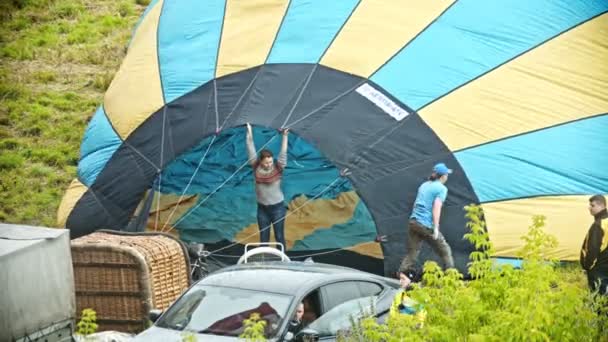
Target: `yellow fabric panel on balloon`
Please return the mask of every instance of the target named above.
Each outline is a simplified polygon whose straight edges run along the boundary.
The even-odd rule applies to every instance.
[[[453,2],[452,0],[430,1],[411,1],[374,0],[361,2],[339,33],[321,61],[321,64],[349,73],[364,77],[368,77],[388,60],[427,26],[440,16]]]
[[[153,113],[164,105],[163,95],[161,85],[157,49],[157,35],[159,19],[164,0],[160,0],[141,22],[130,46],[129,51],[106,93],[104,99],[104,105],[106,113],[116,131],[123,140],[129,136],[135,129]]]
[[[80,200],[84,193],[88,190],[87,186],[81,183],[78,179],[74,179],[69,186],[59,206],[57,216],[58,217],[57,222],[59,227],[65,227],[67,219],[75,205]]]
[[[243,70],[264,63],[272,45],[287,7],[288,1],[280,0],[246,1],[236,0],[227,0],[222,32],[222,36],[217,64],[216,77],[221,77],[225,75]]]
[[[490,238],[496,251],[496,256],[517,257],[517,253],[523,246],[522,236],[526,235],[530,226],[534,215],[542,215],[546,217],[544,231],[558,239],[558,247],[547,251],[545,256],[557,258],[561,260],[578,260],[582,243],[593,220],[588,211],[588,196],[550,196],[542,197],[511,200],[482,204]]]
[[[554,38],[492,71],[422,109],[419,113],[428,125],[432,127],[447,145],[453,151],[558,124],[599,114],[605,113],[608,107],[608,35],[608,14],[604,14]]]

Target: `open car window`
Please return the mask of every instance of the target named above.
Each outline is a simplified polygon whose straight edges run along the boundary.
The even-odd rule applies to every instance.
[[[320,336],[334,336],[341,330],[351,330],[351,319],[356,320],[365,315],[369,315],[372,310],[372,306],[377,297],[378,296],[369,296],[349,300],[334,307],[325,313],[308,326],[310,328],[318,332]]]
[[[354,299],[363,297],[376,296],[382,292],[383,287],[373,282],[361,281],[343,281],[326,285],[321,288],[322,296],[324,305],[323,306],[324,311],[328,311],[344,302]]]
[[[197,333],[238,337],[244,330],[244,320],[250,318],[252,314],[257,313],[261,319],[266,321],[265,338],[274,338],[292,300],[291,296],[272,293],[217,286],[196,286],[174,304],[169,309],[155,325],[169,329],[191,331]]]

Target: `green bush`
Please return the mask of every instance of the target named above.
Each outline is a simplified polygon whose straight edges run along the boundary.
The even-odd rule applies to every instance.
[[[81,319],[77,324],[76,333],[80,335],[86,336],[95,333],[99,327],[96,323],[96,312],[92,309],[83,309]]]
[[[252,313],[249,319],[245,319],[243,323],[245,327],[243,333],[239,337],[247,341],[256,342],[266,341],[264,336],[264,332],[267,322],[261,319],[260,315],[257,313]]]
[[[608,326],[608,299],[597,296],[578,284],[562,280],[558,263],[546,257],[544,252],[557,246],[556,239],[542,231],[545,224],[543,216],[535,216],[527,234],[523,239],[525,244],[520,253],[522,260],[522,270],[516,270],[510,265],[498,266],[492,261],[493,249],[482,216],[482,209],[477,206],[468,206],[466,214],[470,231],[464,237],[476,246],[476,251],[471,253],[468,268],[472,280],[464,282],[462,274],[452,268],[444,272],[435,262],[425,262],[422,285],[416,284],[410,295],[420,303],[426,312],[425,324],[420,326],[413,315],[391,314],[386,325],[377,324],[373,318],[365,318],[361,324],[365,341],[394,341],[411,340],[434,341],[608,341],[604,327]]]
[[[181,337],[181,342],[195,342],[197,341],[197,337],[196,336],[193,332],[185,331],[180,334],[182,338]]]

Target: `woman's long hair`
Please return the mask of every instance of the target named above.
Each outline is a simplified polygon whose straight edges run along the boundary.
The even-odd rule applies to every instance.
[[[264,149],[260,151],[259,156],[259,160],[261,161],[262,159],[269,158],[267,157],[273,158],[273,154],[270,150]]]

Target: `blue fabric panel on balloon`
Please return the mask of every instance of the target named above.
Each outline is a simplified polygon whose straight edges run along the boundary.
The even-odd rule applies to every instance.
[[[335,249],[348,247],[367,242],[374,241],[377,235],[377,231],[372,217],[364,203],[360,201],[356,208],[352,218],[347,222],[343,224],[337,224],[331,227],[322,228],[317,230],[313,233],[303,239],[296,242],[290,251],[298,251],[328,249]]]
[[[268,59],[267,63],[317,63],[324,52],[354,9],[358,1],[352,0],[328,1],[324,0],[292,0],[289,7]]]
[[[605,169],[608,164],[608,140],[606,136],[608,125],[608,115],[602,115],[526,134],[457,152],[455,156],[465,171],[480,201],[485,202],[548,195],[604,194],[608,192],[608,173],[596,171]]]
[[[161,78],[165,100],[167,103],[207,82],[215,77],[215,67],[223,20],[225,1],[215,0],[202,1],[198,0],[183,0],[179,1],[165,1],[159,24],[158,41],[158,50]]]
[[[199,203],[206,201],[201,205],[187,212],[178,221],[177,227],[183,239],[210,242],[216,242],[222,240],[232,240],[239,231],[250,224],[257,223],[256,214],[257,209],[252,168],[246,164],[240,171],[235,172],[246,163],[247,157],[245,146],[245,131],[242,127],[222,131],[213,144],[195,176],[196,169],[212,139],[208,137],[200,144],[174,161],[163,171],[161,192],[181,195],[192,177],[192,182],[185,195],[199,194]],[[339,171],[311,145],[294,135],[290,135],[289,140],[288,162],[283,183],[283,189],[287,202],[302,194],[310,198],[317,196],[321,198],[336,198],[341,192],[352,191],[352,185],[345,179],[339,179]],[[266,147],[276,154],[280,148],[280,136],[276,130],[254,127],[254,138],[258,151],[266,142],[271,141]],[[219,189],[205,201],[207,195]],[[220,185],[235,174],[224,186]],[[335,181],[330,188],[325,188]]]
[[[212,243],[224,240],[232,241],[234,237],[240,230],[249,225],[257,222],[256,217],[256,201],[252,186],[246,186],[242,184],[239,186],[232,186],[226,185],[217,193],[213,195],[202,205],[186,213],[185,219],[176,226],[180,233],[180,238],[187,241],[196,241],[208,243]],[[207,194],[202,194],[197,204],[204,200]]]
[[[82,141],[80,155],[80,160],[78,166],[78,179],[84,184],[90,187],[113,154],[120,146],[122,141],[117,135],[109,122],[102,106],[100,106],[89,123]]]
[[[507,1],[485,0],[462,0],[457,2],[386,65],[370,78],[410,107],[417,110],[441,96],[551,38],[608,10],[608,1],[597,1],[511,0]]]

